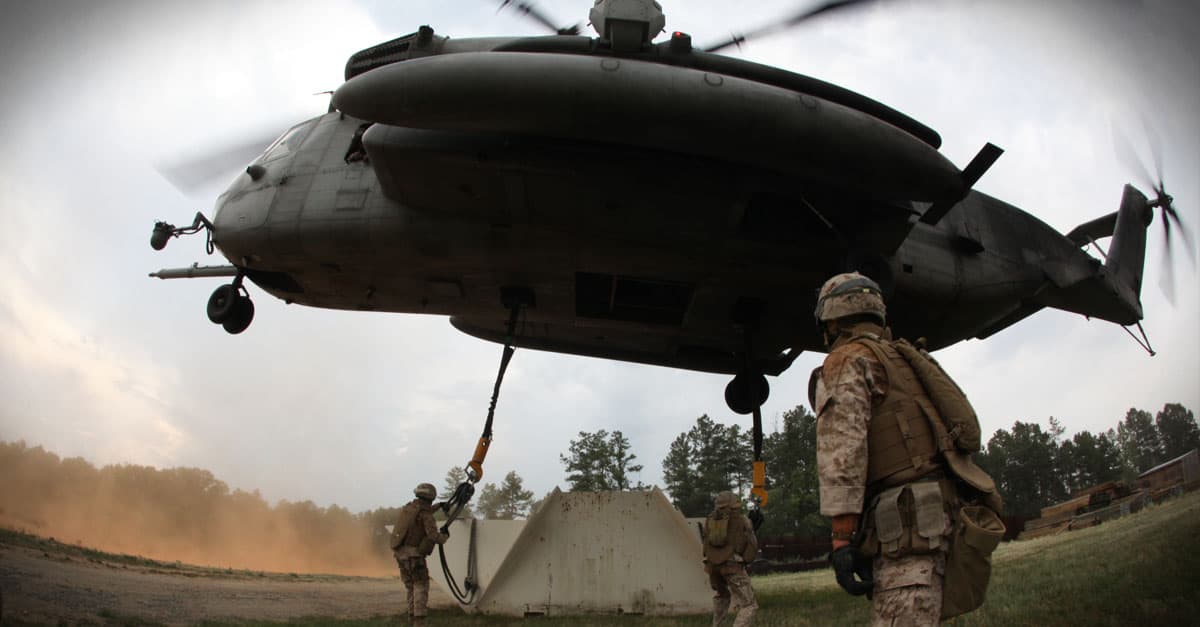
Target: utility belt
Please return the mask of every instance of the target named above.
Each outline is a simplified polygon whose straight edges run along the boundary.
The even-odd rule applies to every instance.
[[[915,481],[884,489],[871,499],[862,519],[860,554],[867,557],[880,555],[890,558],[897,558],[909,555],[929,554],[949,550],[947,545],[952,517],[961,506],[955,479],[946,477],[939,472]]]
[[[881,556],[891,558],[942,552],[946,554],[941,619],[945,620],[973,610],[983,604],[991,573],[991,555],[1005,533],[1005,527],[987,498],[961,498],[958,478],[935,473],[920,480],[885,489],[871,499],[862,519],[860,554],[867,557]]]

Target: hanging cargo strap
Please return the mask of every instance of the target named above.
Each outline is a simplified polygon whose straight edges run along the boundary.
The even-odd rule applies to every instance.
[[[751,505],[748,515],[756,532],[765,520],[762,510],[768,502],[768,495],[765,485],[765,463],[762,458],[763,431],[762,426],[761,404],[766,398],[765,393],[762,398],[753,404],[752,421],[753,451]],[[752,367],[753,359],[753,353],[752,334],[757,330],[757,319],[761,314],[760,310],[755,312],[751,312],[748,318],[744,318],[743,337],[745,343],[744,362],[744,372],[756,372]]]
[[[500,364],[482,433],[471,460],[466,467],[467,480],[459,484],[450,498],[440,505],[448,517],[441,529],[442,533],[447,533],[450,525],[457,519],[469,502],[475,491],[475,486],[483,477],[483,465],[492,440],[494,415],[503,378],[515,350],[512,344],[522,303],[518,298],[510,304],[510,316],[507,323],[507,334]],[[478,589],[476,577],[475,552],[475,522],[471,520],[468,554],[468,572],[461,589],[451,574],[445,555],[444,545],[438,544],[439,557],[445,578],[449,585],[451,594],[461,604],[471,604]]]
[[[766,521],[761,509],[768,503],[768,495],[765,485],[765,463],[762,458],[762,447],[763,437],[761,411],[760,407],[755,407],[753,413],[753,453],[751,501],[753,506],[748,515],[756,531]]]
[[[461,604],[468,605],[472,603],[479,588],[477,580],[476,535],[476,528],[475,521],[473,518],[470,523],[467,563],[467,574],[461,588],[451,574],[444,550],[444,545],[438,545],[440,563],[451,594]],[[465,483],[461,485],[470,485]]]

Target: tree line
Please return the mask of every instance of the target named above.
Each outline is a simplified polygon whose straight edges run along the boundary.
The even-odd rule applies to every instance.
[[[232,490],[208,471],[196,468],[163,469],[125,464],[97,468],[81,458],[62,458],[39,447],[0,442],[0,525],[111,551],[218,566],[259,570],[378,574],[392,571],[386,526],[396,521],[399,507],[382,507],[356,514],[336,505],[321,508],[310,501],[269,503],[256,491]],[[997,480],[1009,514],[1036,517],[1041,508],[1067,498],[1075,491],[1110,480],[1135,478],[1139,473],[1200,446],[1200,430],[1192,410],[1171,402],[1155,415],[1132,407],[1115,427],[1098,434],[1083,430],[1066,439],[1064,427],[1052,416],[1045,428],[1035,422],[1015,421],[1011,429],[998,429],[975,458]],[[706,516],[717,493],[727,489],[746,496],[751,484],[752,439],[750,431],[737,424],[724,425],[704,414],[670,443],[661,461],[664,488],[673,504],[687,517]],[[769,499],[762,535],[822,536],[828,533],[828,522],[820,515],[816,455],[816,418],[805,406],[798,406],[783,413],[763,442]],[[570,491],[642,490],[651,488],[633,477],[643,469],[622,431],[580,432],[560,457]],[[467,513],[485,519],[528,518],[541,503],[514,470],[498,481],[482,483]],[[446,499],[467,476],[460,466],[449,469],[439,496]]]
[[[1108,481],[1131,480],[1153,467],[1200,447],[1200,432],[1193,412],[1179,403],[1169,403],[1153,416],[1147,411],[1131,407],[1116,427],[1097,434],[1082,430],[1069,438],[1063,438],[1064,427],[1052,416],[1044,430],[1039,424],[1016,421],[1011,430],[998,430],[989,440],[986,448],[977,458],[978,463],[994,477],[1005,500],[1006,510],[1013,515],[1037,517],[1041,508],[1064,500],[1077,491]]]

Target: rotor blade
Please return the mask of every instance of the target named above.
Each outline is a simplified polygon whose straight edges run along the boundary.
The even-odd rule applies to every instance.
[[[274,139],[278,132],[269,135],[227,144],[201,153],[154,165],[161,176],[182,193],[189,196],[195,195],[223,176],[231,176],[245,166],[265,149]]]
[[[1140,178],[1139,184],[1148,186],[1152,189],[1157,190],[1154,177],[1152,177],[1126,137],[1115,123],[1112,128],[1114,147],[1118,160],[1127,168],[1132,171],[1133,175]]]
[[[1163,182],[1163,172],[1161,143],[1158,135],[1155,131],[1150,122],[1148,117],[1143,112],[1142,120],[1154,165],[1157,182],[1157,188],[1162,194]]]
[[[561,35],[578,35],[580,31],[579,25],[573,25],[565,27],[559,27],[544,14],[539,11],[532,3],[524,2],[516,2],[514,7],[523,14],[528,16],[555,33]],[[511,0],[504,0],[501,4],[500,10],[509,5],[514,4]]]
[[[738,45],[746,40],[768,36],[791,28],[811,18],[851,6],[866,3],[873,0],[829,0],[812,8],[802,11],[782,20],[742,34],[735,34],[728,40],[704,49],[707,52],[715,52],[734,45]]]
[[[1195,266],[1195,253],[1190,232],[1178,214],[1178,211],[1172,206],[1164,208],[1163,217],[1164,223],[1174,222],[1177,228],[1178,235],[1193,267]]]
[[[1170,305],[1174,306],[1175,302],[1174,297],[1174,277],[1173,268],[1174,266],[1170,244],[1170,225],[1164,210],[1163,221],[1164,226],[1163,233],[1164,246],[1163,253],[1163,269],[1159,284],[1165,298]]]

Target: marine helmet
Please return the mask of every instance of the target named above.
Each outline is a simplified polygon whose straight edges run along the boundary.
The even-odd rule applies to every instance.
[[[436,487],[429,483],[420,483],[414,490],[414,495],[420,498],[431,501],[436,498]]]
[[[714,503],[715,508],[720,509],[735,509],[741,506],[738,497],[731,491],[722,491],[716,495]]]
[[[882,325],[886,319],[886,309],[879,285],[871,279],[857,272],[850,272],[836,275],[826,281],[820,290],[814,314],[818,323],[858,314],[868,314],[876,316]]]

